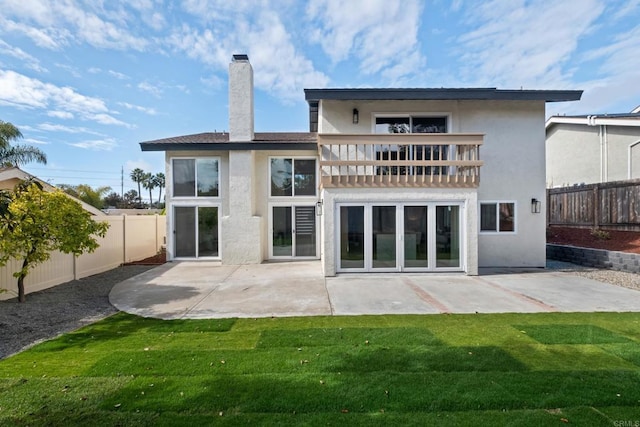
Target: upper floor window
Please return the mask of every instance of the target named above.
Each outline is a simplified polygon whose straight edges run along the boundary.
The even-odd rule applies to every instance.
[[[511,202],[482,202],[480,205],[480,232],[515,232],[515,203]]]
[[[173,197],[219,197],[219,161],[215,158],[192,158],[190,159],[173,159],[172,175],[173,179]]]
[[[380,116],[375,118],[375,133],[447,133],[447,116],[441,116],[423,117],[415,116]]]
[[[317,184],[316,181],[316,159],[282,158],[272,158],[270,164],[271,196],[315,196]]]

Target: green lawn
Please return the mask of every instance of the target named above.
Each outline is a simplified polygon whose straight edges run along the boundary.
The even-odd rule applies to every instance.
[[[209,424],[348,425],[564,425],[634,425],[640,422],[640,314],[628,313],[383,316],[161,321],[120,314],[0,361],[0,425],[205,425]]]

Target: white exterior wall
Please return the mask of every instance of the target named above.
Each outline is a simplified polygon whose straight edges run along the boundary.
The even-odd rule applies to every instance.
[[[546,135],[547,163],[547,176],[546,181],[548,187],[559,187],[585,183],[586,184],[640,178],[640,144],[630,148],[634,144],[640,142],[640,127],[605,125],[592,126],[577,124],[558,123],[551,125]]]
[[[566,186],[583,183],[594,183],[600,181],[601,169],[601,153],[599,133],[598,127],[569,124],[552,125],[546,137],[546,184],[549,188]]]
[[[340,203],[366,203],[371,202],[390,203],[413,202],[417,203],[444,202],[463,203],[461,247],[464,252],[461,257],[464,271],[470,275],[478,275],[478,242],[477,201],[475,189],[414,189],[402,188],[386,189],[372,188],[365,191],[332,188],[322,190],[323,212],[321,223],[321,254],[323,271],[325,276],[335,276],[336,272],[338,255],[338,233],[336,226],[338,215],[336,205]]]
[[[485,163],[480,172],[480,185],[477,191],[477,198],[470,193],[462,197],[468,201],[503,201],[516,203],[516,233],[500,234],[478,233],[477,223],[478,207],[467,209],[467,215],[475,215],[476,219],[467,223],[467,232],[476,236],[467,240],[469,256],[473,257],[473,243],[477,242],[477,267],[497,266],[514,267],[544,267],[546,262],[545,181],[545,103],[541,101],[325,101],[319,105],[319,133],[372,133],[376,114],[391,114],[395,113],[445,115],[449,116],[449,131],[453,133],[485,133],[484,144],[480,150],[480,157]],[[437,198],[446,196],[435,189],[415,190],[392,191],[397,196],[401,194],[411,198],[414,192],[433,195]],[[323,224],[325,228],[323,241],[326,250],[333,236],[332,223],[324,219]],[[532,214],[530,206],[532,197],[542,201],[541,213]],[[359,121],[357,125],[352,123],[352,108],[359,109]],[[467,259],[467,271],[473,275],[473,259]],[[335,266],[327,264],[324,272],[335,272]],[[372,197],[373,189],[362,193],[364,198]],[[325,201],[325,211],[330,210]]]
[[[485,133],[484,143],[480,150],[480,159],[484,161],[480,174],[480,185],[478,189],[478,202],[487,201],[496,201],[515,202],[515,233],[479,233],[479,267],[544,267],[546,263],[546,214],[545,165],[545,102],[491,102],[469,101],[460,104],[459,132],[478,132]],[[531,198],[541,201],[541,213],[531,213]]]
[[[270,169],[270,159],[274,157],[283,158],[317,158],[317,151],[257,151],[255,157],[255,165],[254,170],[255,174],[256,214],[263,218],[261,238],[263,259],[269,259],[269,251],[270,239],[269,234],[272,231],[269,226],[270,208],[271,204],[277,203],[283,205],[289,204],[314,203],[320,199],[319,190],[316,197],[311,196],[293,197],[270,197],[270,188],[271,184]],[[317,239],[321,238],[318,234]]]
[[[222,242],[224,235],[222,232],[223,227],[222,218],[229,215],[229,204],[228,200],[229,188],[229,151],[167,151],[165,155],[166,186],[165,191],[165,197],[167,217],[166,226],[166,243],[167,259],[172,261],[175,257],[175,246],[174,221],[173,208],[176,206],[219,206],[219,253],[221,258],[223,255],[223,246]],[[216,198],[183,198],[175,199],[173,195],[173,173],[171,164],[173,158],[203,158],[205,157],[214,157],[219,158],[219,196]]]

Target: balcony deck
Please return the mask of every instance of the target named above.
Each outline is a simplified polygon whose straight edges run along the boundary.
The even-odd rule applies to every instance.
[[[321,185],[326,188],[419,187],[448,188],[477,188],[480,182],[480,167],[484,164],[479,158],[479,149],[483,142],[483,134],[458,134],[318,134],[318,147],[320,159]]]

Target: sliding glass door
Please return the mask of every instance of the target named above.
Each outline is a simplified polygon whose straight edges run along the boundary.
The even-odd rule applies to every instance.
[[[176,258],[219,257],[219,251],[218,207],[192,207],[174,207],[174,253]]]
[[[317,234],[316,211],[315,205],[293,206],[287,205],[285,206],[272,206],[271,213],[271,258],[291,258],[296,257],[317,258]]]
[[[368,203],[364,204],[344,204],[338,206],[338,271],[441,271],[445,270],[459,271],[463,268],[462,257],[463,251],[461,225],[462,204],[438,203],[385,204]]]

